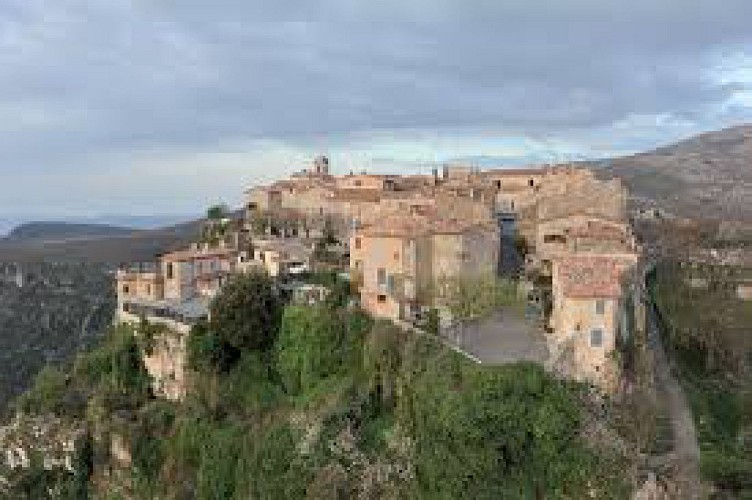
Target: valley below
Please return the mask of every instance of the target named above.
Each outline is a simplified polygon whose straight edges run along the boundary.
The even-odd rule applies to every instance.
[[[12,262],[0,262],[0,415],[8,415],[11,401],[29,386],[35,374],[47,364],[60,364],[68,361],[78,352],[96,344],[101,335],[112,320],[115,303],[111,269],[106,265],[52,263],[20,264]]]

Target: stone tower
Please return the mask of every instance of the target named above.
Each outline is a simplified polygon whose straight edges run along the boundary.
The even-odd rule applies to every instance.
[[[316,174],[323,175],[329,175],[329,160],[325,155],[319,155],[314,160],[314,170]]]

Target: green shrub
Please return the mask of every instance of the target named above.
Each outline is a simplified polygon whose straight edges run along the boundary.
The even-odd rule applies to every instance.
[[[604,498],[623,492],[624,484],[620,481],[618,468],[587,448],[579,439],[581,420],[576,395],[567,385],[548,376],[538,367],[523,365],[498,368],[464,368],[459,382],[444,365],[445,360],[413,380],[407,391],[406,409],[401,412],[415,441],[416,487],[422,496],[433,498],[585,498],[591,490],[599,493],[595,497]]]
[[[35,378],[31,388],[19,398],[18,405],[19,409],[25,413],[30,414],[61,414],[65,412],[66,404],[65,400],[68,393],[68,385],[65,373],[59,369],[48,365],[41,370]]]
[[[242,498],[267,498],[271,499],[280,498],[305,498],[306,488],[312,478],[312,470],[308,465],[304,457],[299,454],[297,449],[298,439],[288,424],[274,425],[250,442],[246,442],[246,446],[241,464],[243,468],[238,471],[244,482],[241,486]]]
[[[228,372],[241,356],[240,351],[226,342],[217,334],[210,330],[207,322],[199,322],[192,327],[187,342],[187,361],[189,368],[202,374],[217,372]]]
[[[121,325],[110,330],[103,345],[91,352],[79,355],[74,365],[73,375],[78,384],[90,388],[94,388],[102,384],[108,385],[110,389],[116,392],[131,393],[135,395],[147,395],[150,384],[150,379],[143,363],[141,348],[132,328],[125,325]]]
[[[348,312],[325,305],[313,306],[290,306],[285,309],[276,349],[277,369],[287,390],[293,394],[311,389],[324,378],[351,369],[357,361],[364,330],[371,324],[362,314],[355,312]]]
[[[704,450],[701,457],[701,470],[704,476],[710,479],[716,484],[724,489],[738,492],[746,490],[748,494],[752,494],[752,459],[748,456],[739,456],[717,449],[715,450]]]
[[[223,287],[220,293],[212,302],[210,307],[211,313],[208,331],[217,338],[213,341],[219,349],[233,349],[240,353],[248,351],[265,351],[270,349],[274,344],[279,328],[282,310],[281,301],[270,277],[262,272],[252,272],[247,274],[237,275]]]

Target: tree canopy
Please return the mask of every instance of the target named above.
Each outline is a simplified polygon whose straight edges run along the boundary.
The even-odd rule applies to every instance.
[[[278,333],[282,310],[282,303],[272,280],[265,272],[253,271],[249,273],[237,275],[223,287],[220,293],[211,303],[209,329],[217,338],[220,343],[240,351],[268,351],[272,346]]]

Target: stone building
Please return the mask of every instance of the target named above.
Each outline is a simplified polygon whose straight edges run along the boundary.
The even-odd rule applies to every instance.
[[[310,167],[266,186],[256,186],[246,191],[244,232],[252,235],[252,241],[230,242],[223,238],[217,245],[200,244],[189,249],[162,255],[154,265],[118,272],[118,314],[121,321],[133,321],[144,315],[181,332],[187,332],[191,323],[206,314],[208,301],[223,285],[231,273],[263,268],[272,276],[294,275],[300,270],[312,270],[317,252],[333,238],[339,242],[339,255],[349,256],[349,272],[364,309],[377,317],[411,320],[427,308],[443,306],[437,283],[444,279],[464,279],[497,275],[502,244],[499,227],[507,221],[504,252],[514,252],[521,236],[529,249],[529,270],[543,277],[549,288],[541,297],[551,297],[549,324],[553,349],[566,345],[573,351],[572,377],[605,382],[611,367],[607,362],[616,345],[615,339],[626,330],[631,273],[640,252],[626,214],[627,190],[617,181],[598,181],[589,169],[566,167],[482,170],[464,166],[447,166],[428,175],[399,176],[366,174],[332,175],[328,158],[318,156]],[[169,397],[180,397],[180,392],[168,387],[172,376],[179,380],[180,362],[168,358],[181,350],[180,341],[163,347],[149,362],[153,373],[158,373]],[[323,295],[305,290],[299,301],[321,301]],[[337,258],[330,268],[341,272],[345,266]]]
[[[566,348],[572,349],[571,365],[565,368],[573,377],[593,382],[604,387],[612,387],[617,375],[617,367],[611,355],[616,350],[619,337],[625,338],[632,334],[629,330],[633,320],[629,317],[631,310],[628,301],[630,296],[631,272],[638,259],[638,254],[624,254],[618,255],[589,255],[575,254],[554,258],[552,280],[554,301],[549,324],[553,332],[550,339],[556,353]]]
[[[264,240],[255,240],[252,246],[250,259],[240,264],[238,271],[246,272],[254,268],[264,269],[270,276],[275,277],[287,274],[295,274],[311,269],[313,249],[311,245],[305,243],[299,239],[268,239]]]
[[[550,285],[550,299],[548,325],[551,351],[558,357],[566,350],[570,355],[564,370],[569,376],[594,383],[609,390],[618,376],[618,364],[613,361],[619,338],[630,335],[633,323],[630,289],[636,284],[634,270],[641,253],[627,216],[627,191],[619,181],[598,181],[589,173],[562,172],[556,178],[561,182],[542,182],[535,205],[531,251],[527,264],[529,274],[547,278]]]
[[[431,215],[414,214],[398,215],[394,214],[357,229],[352,237],[350,245],[350,264],[353,281],[359,289],[362,307],[375,316],[394,319],[409,319],[419,314],[423,308],[436,306],[436,285],[440,278],[468,277],[494,274],[498,260],[498,228],[493,222],[483,224]]]

